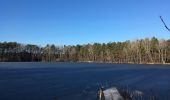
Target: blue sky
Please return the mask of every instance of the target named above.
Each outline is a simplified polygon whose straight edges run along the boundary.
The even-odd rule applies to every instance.
[[[139,39],[147,37],[152,37],[154,36],[161,39],[170,39],[170,34],[164,27],[162,23],[159,18],[160,14],[163,17],[168,26],[170,26],[170,0],[0,0],[0,41],[14,41],[22,43],[29,43],[41,45],[49,44],[64,45],[82,44],[98,42],[103,43],[115,41],[119,41],[132,40]]]

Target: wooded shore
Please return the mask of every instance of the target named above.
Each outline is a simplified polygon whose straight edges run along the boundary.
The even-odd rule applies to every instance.
[[[69,45],[57,46],[53,44],[51,45],[47,44],[45,47],[29,44],[23,44],[15,42],[4,42],[0,43],[0,61],[3,62],[43,62],[41,61],[48,62],[83,62],[110,63],[119,63],[140,64],[170,64],[170,40],[158,40],[158,39],[154,37],[152,38],[148,38],[131,41],[119,42],[99,43],[88,44],[82,45]]]

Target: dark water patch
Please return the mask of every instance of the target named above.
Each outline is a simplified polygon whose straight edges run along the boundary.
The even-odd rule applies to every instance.
[[[107,87],[111,87],[115,86],[120,88],[124,87],[128,87],[135,90],[135,89],[140,90],[147,94],[153,94],[161,96],[169,95],[170,91],[170,67],[167,65],[150,65],[116,64],[106,64],[84,63],[44,63],[46,62],[38,63],[31,63],[0,63],[0,100],[52,100],[57,98],[60,100],[69,100],[70,98],[76,100],[95,100],[97,97],[97,92],[100,85]]]

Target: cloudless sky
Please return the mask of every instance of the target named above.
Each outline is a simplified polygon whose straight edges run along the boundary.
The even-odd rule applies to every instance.
[[[170,39],[170,33],[164,27],[162,23],[159,18],[160,14],[162,16],[169,27],[170,27],[170,0],[0,0],[0,42],[7,41],[14,41],[22,43],[29,43],[41,45],[50,44],[63,45],[67,45],[93,43],[95,42],[104,43],[115,41],[119,41],[132,40],[139,39],[147,37],[152,37],[154,36],[161,39]]]

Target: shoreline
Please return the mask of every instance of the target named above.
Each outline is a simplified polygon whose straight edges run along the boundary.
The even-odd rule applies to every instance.
[[[103,64],[130,64],[143,65],[170,65],[170,63],[135,63],[131,62],[125,63],[111,62],[101,62],[87,61],[74,61],[76,62],[70,61],[61,62],[59,61],[49,61],[51,62],[45,61],[35,61],[37,62],[31,61],[27,61],[29,62],[18,62],[19,63],[90,63]],[[17,61],[3,62],[0,61],[0,63],[17,63],[17,62]]]

